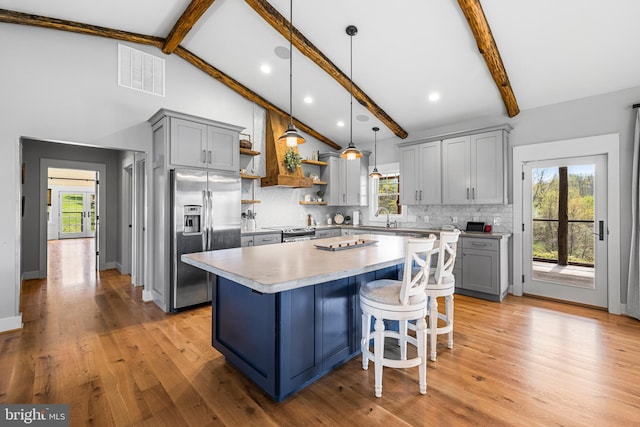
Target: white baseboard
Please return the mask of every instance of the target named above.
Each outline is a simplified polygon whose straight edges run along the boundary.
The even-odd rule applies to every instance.
[[[117,262],[105,262],[103,268],[100,270],[105,270],[116,269]]]
[[[152,302],[153,300],[153,294],[151,291],[143,290],[142,294],[142,298],[143,302]]]
[[[23,272],[21,276],[21,280],[28,280],[40,278],[40,274],[38,270],[35,271]]]
[[[21,329],[23,328],[22,317],[21,313],[17,316],[2,318],[0,318],[0,332],[4,332],[9,331]]]

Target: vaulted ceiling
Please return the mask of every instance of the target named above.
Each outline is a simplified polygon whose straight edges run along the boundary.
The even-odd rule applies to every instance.
[[[540,0],[532,2],[493,0],[293,0],[293,113],[301,129],[332,146],[345,146],[349,140],[350,104],[350,44],[353,40],[353,142],[372,140],[372,127],[380,126],[378,139],[399,141],[423,130],[485,116],[515,117],[520,111],[640,85],[640,40],[635,33],[640,12],[640,2],[633,0]],[[56,0],[0,0],[0,25],[20,23],[133,41],[157,47],[157,54],[176,54],[259,104],[289,113],[288,23],[291,12],[289,0]],[[348,25],[356,25],[359,32],[351,41],[345,30]],[[428,99],[435,92],[441,98],[435,102]],[[272,70],[266,75],[261,69],[265,64]],[[5,50],[12,47],[5,41]]]

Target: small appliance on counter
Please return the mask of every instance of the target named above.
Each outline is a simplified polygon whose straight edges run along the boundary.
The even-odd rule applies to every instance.
[[[483,222],[479,222],[469,221],[467,223],[465,231],[468,232],[484,232],[485,223]]]
[[[352,217],[353,223],[352,225],[356,226],[360,225],[360,211],[356,210],[355,212],[354,210]]]

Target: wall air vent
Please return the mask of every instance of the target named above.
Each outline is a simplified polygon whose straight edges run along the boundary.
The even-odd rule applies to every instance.
[[[165,95],[165,60],[118,43],[118,85],[133,89],[164,97]]]

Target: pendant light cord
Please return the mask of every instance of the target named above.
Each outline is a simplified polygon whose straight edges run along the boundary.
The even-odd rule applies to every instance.
[[[290,0],[290,124],[292,127],[293,123],[292,110],[292,63],[293,59],[292,44],[292,35],[293,21],[292,23],[293,17],[293,12],[292,8],[293,0]]]
[[[350,36],[350,144],[354,143],[353,142],[353,35]]]

